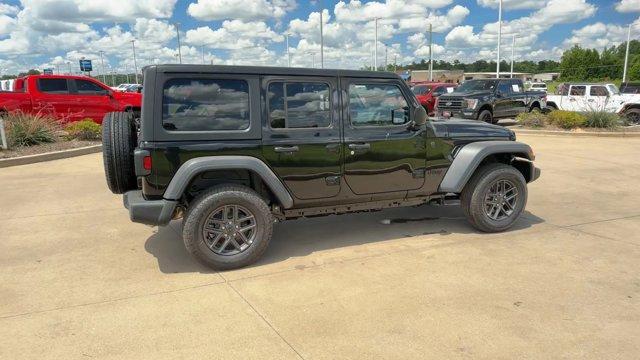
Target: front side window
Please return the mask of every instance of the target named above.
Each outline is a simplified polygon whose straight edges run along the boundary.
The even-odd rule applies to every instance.
[[[268,87],[269,118],[271,127],[275,129],[290,128],[325,128],[330,126],[331,122],[330,89],[329,85],[325,83],[305,82],[271,82]]]
[[[509,83],[505,82],[500,82],[498,87],[498,91],[503,94],[505,94],[505,95],[510,93],[511,87]]]
[[[432,87],[427,85],[416,85],[411,88],[412,92],[416,95],[424,95],[429,93],[430,90],[431,92]]]
[[[249,108],[249,87],[247,81],[236,79],[171,79],[164,84],[163,95],[163,127],[168,130],[177,131],[227,131],[248,129],[250,125]]]
[[[409,108],[407,102],[398,86],[389,84],[351,84],[349,87],[349,112],[352,126],[387,126],[404,124],[409,122]]]
[[[84,80],[75,80],[77,90],[78,94],[89,95],[104,95],[106,90],[94,83],[90,81]]]
[[[608,92],[605,86],[591,86],[590,91],[590,96],[604,96],[604,97],[608,96]]]
[[[69,93],[68,89],[67,80],[63,78],[53,78],[49,79],[39,79],[38,82],[39,91],[43,92],[57,94],[67,94]]]

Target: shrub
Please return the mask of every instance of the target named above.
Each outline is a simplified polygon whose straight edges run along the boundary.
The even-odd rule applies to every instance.
[[[577,127],[584,126],[586,120],[585,116],[579,113],[569,111],[557,110],[551,112],[548,116],[550,123],[564,129],[572,129]]]
[[[97,140],[101,138],[101,126],[90,119],[83,119],[83,120],[69,124],[64,128],[67,133],[67,138],[71,139],[86,140]]]
[[[533,111],[528,113],[521,113],[516,117],[516,121],[521,125],[527,127],[534,127],[532,128],[544,127],[548,121],[547,115],[542,113],[538,111]]]
[[[625,125],[625,119],[614,113],[606,112],[601,110],[599,111],[593,111],[585,113],[586,119],[584,126],[592,128],[615,128],[621,125]]]
[[[43,143],[50,143],[58,141],[61,127],[57,120],[49,116],[40,114],[29,114],[19,111],[3,114],[8,144],[11,147],[37,145]]]

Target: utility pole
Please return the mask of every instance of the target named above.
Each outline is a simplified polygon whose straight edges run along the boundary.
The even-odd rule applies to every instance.
[[[377,63],[377,52],[378,32],[378,18],[375,18],[375,32],[374,51],[374,71],[376,71],[378,70]]]
[[[286,50],[288,63],[288,67],[291,67],[291,59],[289,45],[289,33],[285,34],[286,40]]]
[[[502,0],[499,0],[499,6],[498,21],[499,25],[498,32],[497,55],[497,57],[496,78],[500,78],[500,56],[501,38],[502,28],[501,30],[502,24]]]
[[[630,40],[631,28],[632,24],[629,24],[628,29],[627,39],[625,57],[623,73],[623,82],[627,82],[627,71],[629,52]]]
[[[103,59],[104,51],[99,51],[101,63],[101,70],[103,77],[103,81],[106,85],[106,76]]]
[[[323,34],[323,10],[321,10],[320,13],[320,56],[321,68],[324,68],[324,62],[323,49],[324,45]]]
[[[433,81],[433,66],[432,47],[432,25],[430,22],[429,27],[429,81]]]
[[[515,45],[515,38],[516,38],[515,34],[513,34],[512,39],[511,59],[511,65],[510,74],[510,78],[513,78],[514,67]]]
[[[134,68],[135,78],[136,84],[139,84],[138,78],[137,65],[135,49],[135,40],[131,40],[133,52]]]
[[[388,47],[386,43],[385,46],[385,66],[384,71],[387,71],[388,65]]]
[[[182,64],[181,48],[180,35],[179,28],[180,24],[178,21],[175,25],[177,37],[178,47],[178,51],[179,63]]]

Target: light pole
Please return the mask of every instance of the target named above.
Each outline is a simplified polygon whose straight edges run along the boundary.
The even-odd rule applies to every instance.
[[[320,56],[321,68],[324,68],[323,44],[324,43],[323,34],[323,12],[321,9],[320,14]]]
[[[106,77],[104,65],[103,59],[104,51],[99,51],[101,63],[101,70],[103,77],[103,81],[106,85]]]
[[[179,29],[180,23],[178,22],[174,24],[176,29],[177,38],[178,46],[178,53],[179,63],[182,64],[181,49],[180,34]]]
[[[384,71],[387,71],[388,63],[388,47],[386,43],[384,44],[385,46],[385,62],[384,62],[385,64]]]
[[[380,18],[375,18],[375,32],[374,51],[374,71],[376,71],[378,70],[377,63],[377,52],[378,32],[378,19]]]
[[[205,45],[202,45],[202,64],[205,64]]]
[[[72,74],[71,62],[67,62],[67,64],[69,68],[69,74]]]
[[[500,54],[501,38],[502,28],[501,30],[502,24],[502,0],[499,0],[499,5],[498,24],[499,28],[498,29],[498,33],[497,54],[497,61],[496,74],[496,78],[500,78]]]
[[[289,33],[285,34],[286,40],[286,50],[288,62],[288,67],[291,67],[291,59],[289,45]]]
[[[307,54],[311,55],[312,59],[312,68],[315,68],[315,53],[313,52],[307,52]]]
[[[433,68],[432,49],[432,25],[430,22],[429,27],[429,81],[433,81]]]
[[[136,84],[139,84],[138,78],[137,65],[135,49],[135,40],[131,40],[133,52],[134,67],[135,77]]]
[[[511,61],[511,65],[510,74],[510,78],[513,78],[514,66],[515,47],[515,39],[516,37],[514,33],[512,36]]]
[[[632,24],[629,24],[628,28],[627,39],[625,57],[623,73],[623,82],[627,82],[627,69],[628,63],[629,51],[630,37]]]
[[[60,75],[60,70],[59,66],[61,65],[57,64],[56,63],[57,74]]]

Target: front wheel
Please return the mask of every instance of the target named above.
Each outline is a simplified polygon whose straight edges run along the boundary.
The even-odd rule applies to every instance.
[[[243,186],[230,184],[217,186],[205,192],[196,198],[190,205],[183,224],[183,238],[186,248],[194,258],[206,266],[219,270],[224,270],[242,267],[253,263],[259,259],[266,249],[271,239],[273,226],[273,218],[268,206],[262,198],[250,188]]]
[[[494,120],[493,119],[492,113],[488,110],[484,110],[479,114],[478,119],[480,121],[481,121],[492,124]]]
[[[526,182],[522,174],[515,168],[506,164],[494,163],[480,167],[466,185],[461,195],[461,205],[466,216],[471,225],[483,232],[501,232],[511,227],[524,209],[527,201],[527,189]]]
[[[629,110],[625,112],[625,116],[630,125],[640,125],[640,109],[635,108]]]

